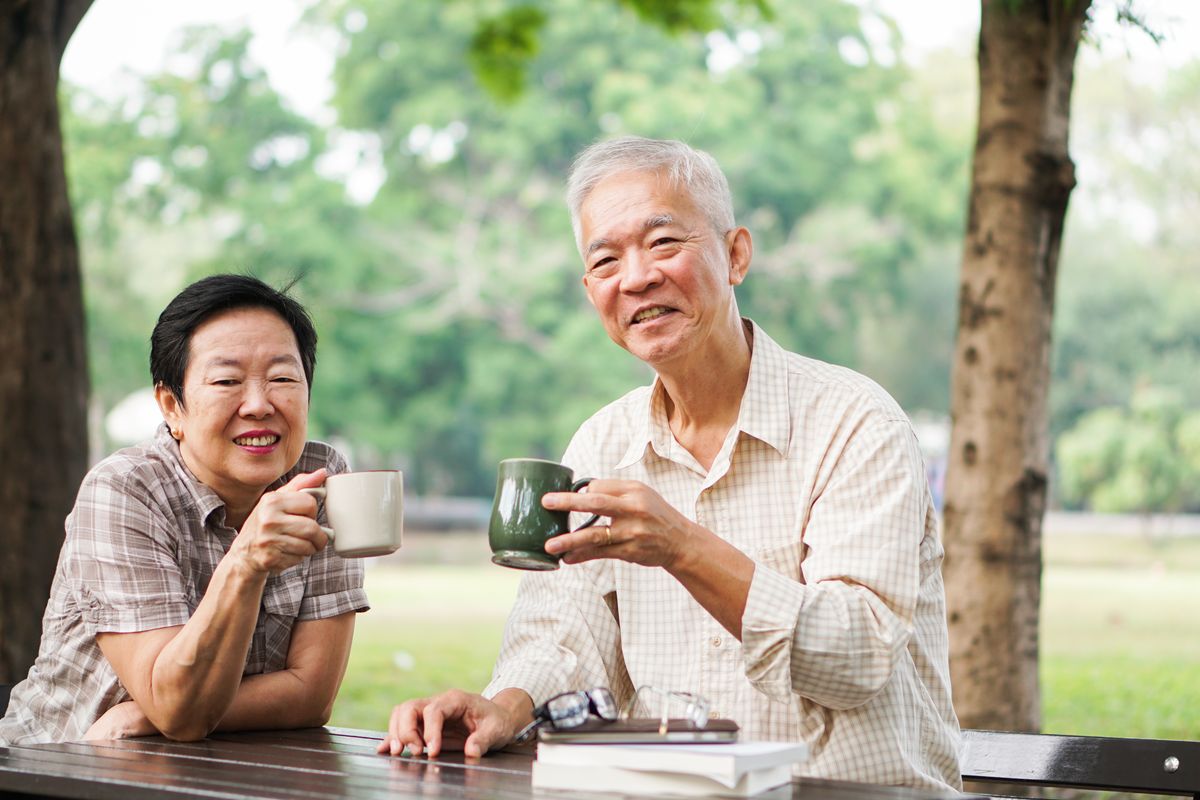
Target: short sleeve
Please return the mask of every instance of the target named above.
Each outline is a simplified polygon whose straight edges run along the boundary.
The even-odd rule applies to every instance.
[[[179,536],[168,510],[155,505],[164,494],[144,484],[137,473],[122,476],[116,468],[90,473],[82,485],[73,510],[67,521],[67,534],[62,561],[63,574],[89,632],[136,632],[185,624],[191,613],[189,593],[180,567]]]

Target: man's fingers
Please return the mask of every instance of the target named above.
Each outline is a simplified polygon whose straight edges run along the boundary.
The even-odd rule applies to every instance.
[[[422,753],[424,745],[420,729],[420,701],[409,701],[394,708],[389,721],[388,731],[384,739],[377,748],[377,752],[400,756],[406,745],[412,755],[416,756]]]
[[[507,739],[508,734],[501,719],[493,715],[484,715],[477,723],[474,730],[466,740],[463,746],[464,754],[471,757],[481,757],[496,745]]]
[[[435,702],[425,706],[422,718],[423,724],[424,738],[429,758],[433,758],[439,755],[441,751],[442,737],[445,715],[439,703]]]

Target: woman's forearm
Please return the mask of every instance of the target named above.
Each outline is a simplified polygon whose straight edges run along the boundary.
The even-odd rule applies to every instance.
[[[293,630],[285,670],[244,677],[233,701],[218,725],[217,730],[279,729],[322,726],[327,723],[348,662],[355,618],[353,611],[331,618],[297,622]]]
[[[216,569],[205,594],[191,618],[159,652],[150,671],[148,694],[142,710],[167,737],[183,739],[201,738],[214,729],[225,715],[238,694],[248,650],[257,620],[266,573],[251,570],[227,555]]]

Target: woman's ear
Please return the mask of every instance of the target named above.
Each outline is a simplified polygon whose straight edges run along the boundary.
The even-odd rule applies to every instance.
[[[182,404],[173,392],[163,384],[159,383],[155,387],[155,399],[173,437],[177,440],[181,440],[183,436],[181,426]]]

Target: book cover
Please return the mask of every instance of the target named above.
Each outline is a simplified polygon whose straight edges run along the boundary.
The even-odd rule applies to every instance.
[[[532,776],[532,788],[563,790],[579,790],[591,792],[611,792],[632,795],[675,796],[702,796],[725,795],[748,797],[779,787],[779,796],[791,798],[791,766],[786,764],[745,772],[731,785],[705,776],[688,773],[625,768],[600,765],[577,765],[534,761]]]
[[[618,745],[574,744],[541,742],[538,746],[536,763],[552,764],[569,767],[607,767],[630,771],[645,771],[696,776],[732,788],[748,773],[780,767],[790,773],[793,764],[804,762],[808,755],[807,745],[800,743],[778,742],[740,742],[720,744],[674,744]]]

